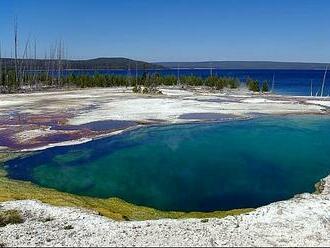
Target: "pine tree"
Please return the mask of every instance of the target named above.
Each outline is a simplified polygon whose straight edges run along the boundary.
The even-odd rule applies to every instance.
[[[262,85],[262,92],[268,92],[269,90],[268,82],[266,81],[264,81]]]

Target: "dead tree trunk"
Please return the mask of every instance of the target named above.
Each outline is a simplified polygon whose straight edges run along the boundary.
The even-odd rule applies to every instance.
[[[322,84],[321,93],[321,97],[323,97],[325,83],[328,69],[328,65],[327,64],[325,71]]]
[[[34,88],[36,89],[37,87],[38,82],[37,81],[37,48],[36,39],[34,39],[34,56],[32,66],[33,72],[32,83]]]
[[[1,42],[0,44],[0,93],[2,93],[3,87],[4,86],[3,77],[2,62],[2,55],[1,46]]]
[[[16,83],[17,85],[19,81],[18,68],[18,29],[17,20],[15,17],[14,26],[14,48],[15,64],[15,77]]]

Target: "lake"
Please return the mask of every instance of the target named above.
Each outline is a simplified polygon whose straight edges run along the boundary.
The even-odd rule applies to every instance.
[[[284,117],[262,117],[249,120],[220,123],[176,125],[148,127],[127,132],[117,136],[100,139],[80,145],[52,148],[39,152],[31,156],[10,161],[4,164],[10,178],[29,181],[42,186],[76,194],[103,198],[118,197],[132,203],[164,210],[191,211],[207,211],[257,207],[276,201],[288,199],[298,193],[313,192],[315,183],[330,173],[330,118],[323,116],[288,116]]]

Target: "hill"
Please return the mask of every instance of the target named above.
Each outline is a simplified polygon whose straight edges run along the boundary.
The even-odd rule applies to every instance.
[[[163,68],[163,66],[149,63],[142,61],[138,61],[125,58],[121,58],[100,58],[84,60],[62,60],[61,63],[62,67],[66,69],[73,69],[82,70],[89,69],[87,70],[106,69],[129,69],[129,65],[132,70],[136,68],[141,69],[156,69]],[[55,68],[57,68],[58,64],[58,60],[40,59],[35,60],[29,59],[18,59],[18,64],[22,65],[27,69],[31,68],[32,69],[45,70]],[[15,60],[11,58],[3,58],[2,61],[3,66],[9,69],[13,69],[15,66]]]
[[[302,70],[324,70],[327,64],[323,63],[314,63],[292,62],[283,62],[261,61],[205,61],[203,62],[157,62],[156,64],[169,68],[178,68],[176,67],[193,69],[194,68],[208,68],[229,69],[279,69]]]

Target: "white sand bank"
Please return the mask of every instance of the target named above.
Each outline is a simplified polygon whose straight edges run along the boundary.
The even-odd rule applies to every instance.
[[[209,92],[201,88],[186,90],[179,88],[166,87],[161,89],[164,94],[155,96],[136,94],[132,93],[131,88],[116,88],[88,89],[65,91],[24,94],[0,95],[0,118],[15,118],[22,115],[25,119],[40,120],[40,126],[43,121],[51,121],[54,117],[57,123],[75,125],[107,120],[126,120],[147,123],[151,120],[158,120],[167,123],[180,123],[194,121],[194,119],[179,118],[183,115],[196,113],[227,114],[243,117],[247,117],[257,114],[322,114],[327,113],[330,105],[328,99],[312,99],[308,97],[296,97],[252,94],[243,90],[223,92]],[[15,141],[22,138],[22,142],[50,134],[55,132],[45,131],[43,127],[38,128],[34,127],[34,131],[25,130],[14,137]],[[41,120],[46,116],[48,120]],[[17,125],[24,125],[21,121]],[[0,128],[4,127],[5,121],[2,127],[0,123]]]

